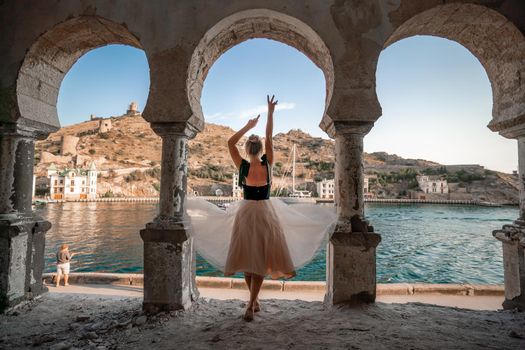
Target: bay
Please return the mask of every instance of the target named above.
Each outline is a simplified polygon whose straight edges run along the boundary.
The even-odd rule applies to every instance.
[[[367,218],[381,236],[382,240],[377,250],[377,283],[419,282],[434,283],[466,283],[503,284],[503,267],[501,243],[492,237],[491,232],[518,218],[518,207],[506,207],[498,208],[473,206],[396,204],[367,203],[365,209]],[[72,267],[72,272],[97,272],[140,273],[143,269],[143,243],[138,232],[154,218],[158,210],[158,204],[147,203],[105,202],[90,202],[86,203],[69,202],[60,204],[51,204],[35,211],[54,225],[46,236],[45,272],[55,272],[54,255],[60,244],[67,243],[71,251],[76,253]],[[321,249],[312,261],[298,271],[294,280],[325,281],[325,249]],[[197,256],[197,276],[222,276],[221,272],[216,270],[202,258]]]

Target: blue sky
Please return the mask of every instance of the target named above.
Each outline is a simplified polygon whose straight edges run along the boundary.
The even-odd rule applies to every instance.
[[[383,115],[365,139],[365,152],[384,151],[406,157],[427,159],[446,164],[481,164],[491,169],[509,172],[517,168],[517,141],[505,139],[485,127],[491,118],[492,98],[490,83],[482,66],[469,51],[457,43],[440,38],[419,36],[406,39],[392,45],[381,53],[377,70],[377,94],[383,110]],[[230,126],[238,130],[248,119],[261,112],[261,119],[255,133],[263,134],[267,94],[275,94],[280,102],[275,116],[275,132],[285,132],[292,128],[299,128],[315,136],[327,137],[318,126],[324,109],[325,95],[325,83],[323,74],[306,56],[289,46],[267,39],[254,39],[235,46],[222,55],[212,67],[205,82],[201,101],[206,121]],[[140,110],[146,104],[149,85],[148,63],[144,53],[132,47],[112,45],[92,51],[81,57],[68,73],[61,86],[58,103],[58,114],[63,126],[87,120],[90,114],[106,117],[123,114],[130,101],[137,101]]]

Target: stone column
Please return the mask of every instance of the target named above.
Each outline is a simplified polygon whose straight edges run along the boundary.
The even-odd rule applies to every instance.
[[[519,207],[520,211],[518,220],[515,222],[525,227],[525,135],[521,135],[523,136],[518,137],[517,141],[518,145],[518,172],[520,180],[519,183]]]
[[[33,138],[27,137],[19,137],[17,144],[15,157],[14,180],[13,184],[14,188],[14,192],[12,197],[15,210],[19,213],[23,213],[29,215],[32,213],[32,196],[34,164],[34,151],[35,143]]]
[[[346,303],[355,304],[375,302],[376,293],[376,248],[380,241],[380,235],[373,232],[373,228],[364,219],[363,166],[362,162],[363,146],[363,139],[374,123],[357,123],[335,123],[333,133],[335,140],[335,201],[338,217],[338,221],[334,232],[330,239],[327,250],[327,287],[325,302],[332,304]]]
[[[502,229],[493,231],[493,236],[502,242],[504,271],[505,299],[503,306],[506,309],[518,308],[525,311],[525,134],[521,134],[516,137],[518,141],[518,152],[519,184],[519,206],[520,210],[519,217],[512,225],[504,225]]]
[[[149,313],[181,309],[187,309],[198,296],[195,281],[195,253],[193,247],[193,241],[190,235],[190,225],[186,213],[185,202],[187,190],[187,164],[188,150],[187,143],[189,139],[195,136],[196,132],[187,123],[153,123],[152,128],[162,139],[162,153],[159,215],[140,232],[142,238],[144,242],[144,294],[143,309]]]
[[[11,198],[14,179],[15,156],[18,139],[16,134],[7,130],[0,134],[0,211],[0,215],[4,217],[16,215]]]
[[[0,128],[0,174],[1,178],[0,183],[0,312],[43,292],[47,290],[42,283],[42,275],[44,264],[45,232],[51,227],[50,223],[32,214],[31,206],[33,182],[34,140],[38,135],[36,131],[15,125],[4,124]]]

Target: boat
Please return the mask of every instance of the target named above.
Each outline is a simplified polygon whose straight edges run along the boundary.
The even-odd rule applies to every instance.
[[[37,199],[38,200],[34,200],[32,204],[35,206],[44,206],[48,204],[48,201],[47,200]]]
[[[290,204],[311,203],[315,203],[315,199],[312,196],[311,191],[303,190],[296,190],[295,178],[296,174],[295,170],[296,164],[296,145],[294,142],[292,150],[292,191],[288,195],[288,197],[280,197],[285,203]],[[288,173],[284,171],[282,178],[284,181],[284,176]],[[277,193],[279,193],[283,188],[282,186]]]
[[[491,207],[502,207],[502,205],[498,203],[484,201],[480,201],[476,204],[480,206]]]

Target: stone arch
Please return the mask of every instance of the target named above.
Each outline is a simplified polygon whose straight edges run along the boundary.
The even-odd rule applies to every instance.
[[[441,37],[457,42],[469,50],[480,62],[484,68],[491,83],[493,98],[493,118],[487,127],[494,131],[499,131],[513,123],[525,115],[525,85],[522,81],[525,77],[525,39],[523,35],[515,25],[505,17],[496,11],[480,5],[456,3],[438,6],[413,16],[399,26],[384,44],[384,48],[398,41],[411,36],[420,35],[428,35]]]
[[[93,49],[111,44],[123,44],[142,49],[139,39],[132,34],[126,27],[98,16],[80,16],[65,21],[55,26],[40,36],[27,52],[18,74],[16,86],[16,97],[18,108],[18,122],[34,124],[37,129],[57,130],[60,126],[56,106],[61,82],[74,63],[84,54]]]
[[[213,63],[228,49],[244,41],[255,38],[261,38],[272,39],[284,43],[297,49],[307,56],[315,65],[321,69],[325,77],[326,85],[325,114],[327,110],[332,96],[334,81],[334,69],[332,59],[328,48],[318,34],[305,23],[291,16],[267,9],[252,9],[236,13],[221,20],[206,32],[193,52],[189,66],[187,84],[187,90],[188,98],[193,115],[198,120],[203,121],[204,119],[200,102],[204,81]]]

